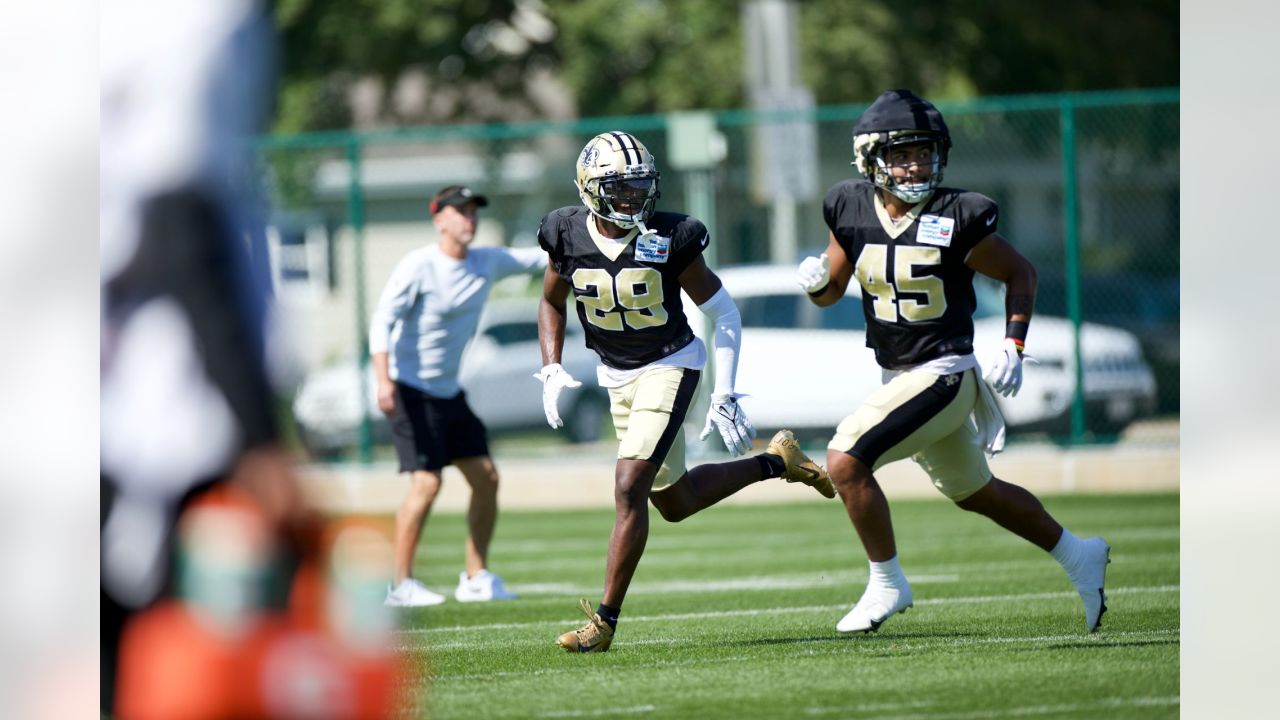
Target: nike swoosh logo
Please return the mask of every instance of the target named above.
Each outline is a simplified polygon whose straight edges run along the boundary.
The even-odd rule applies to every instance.
[[[987,220],[985,224],[988,226],[990,226],[994,223],[996,219],[996,218],[995,214]]]
[[[820,473],[812,469],[805,467],[801,466],[799,469],[804,472],[808,475],[809,479],[814,480],[818,479],[820,477]]]

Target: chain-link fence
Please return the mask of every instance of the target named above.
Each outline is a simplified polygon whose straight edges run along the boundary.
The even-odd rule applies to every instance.
[[[796,113],[721,112],[712,114],[719,160],[704,169],[683,171],[672,155],[672,116],[601,118],[573,122],[437,127],[356,133],[338,132],[263,139],[262,156],[276,208],[270,243],[278,293],[306,380],[297,407],[304,438],[318,451],[368,448],[382,422],[357,421],[369,407],[359,399],[367,317],[394,264],[410,250],[435,241],[426,200],[445,184],[464,183],[489,196],[476,238],[479,244],[534,245],[539,220],[549,209],[578,203],[572,165],[585,142],[597,132],[622,128],[640,137],[660,161],[663,209],[694,212],[714,230],[714,268],[772,262],[787,266],[826,247],[827,231],[821,213],[822,197],[829,186],[852,175],[850,127],[867,105],[849,105]],[[1134,419],[1178,413],[1179,241],[1178,215],[1179,93],[1175,89],[995,98],[940,104],[955,140],[944,184],[982,192],[1001,204],[1000,232],[1037,266],[1040,284],[1028,352],[1042,355],[1037,374],[1061,376],[1061,384],[1040,386],[1026,404],[1040,408],[1042,417],[1023,425],[1075,443],[1110,437]],[[538,282],[519,280],[498,288],[494,294],[533,297]]]

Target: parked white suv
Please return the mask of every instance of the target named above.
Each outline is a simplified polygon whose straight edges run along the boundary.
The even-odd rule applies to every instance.
[[[744,326],[736,387],[750,396],[741,401],[751,421],[763,432],[778,428],[831,430],[880,385],[881,371],[865,341],[865,324],[859,288],[855,282],[838,304],[822,309],[811,303],[794,281],[794,267],[786,265],[750,265],[715,270],[741,311]],[[1084,323],[1081,328],[1085,396],[1090,429],[1101,434],[1115,433],[1137,418],[1154,412],[1156,381],[1133,334],[1114,327]],[[1039,360],[1039,365],[1024,364],[1024,383],[1016,398],[999,398],[1008,426],[1062,432],[1068,429],[1075,384],[1072,330],[1069,320],[1035,314],[1027,341],[1028,353]],[[1004,335],[1004,307],[999,291],[980,280],[977,289],[978,305],[975,314],[975,352],[980,363],[991,359]],[[686,311],[700,336],[706,331],[703,316],[686,298]]]
[[[865,342],[865,324],[856,283],[835,307],[817,308],[794,283],[794,267],[784,265],[726,267],[716,271],[740,309],[744,327],[737,382],[748,416],[764,436],[778,427],[827,434],[880,385],[880,369]],[[491,300],[461,363],[460,381],[475,412],[493,432],[546,428],[539,383],[531,376],[541,368],[536,321],[538,298]],[[1112,434],[1155,409],[1156,382],[1132,332],[1086,322],[1081,328],[1086,403],[1090,429],[1099,434]],[[1024,366],[1024,383],[1017,398],[998,398],[1010,428],[1067,432],[1075,384],[1071,324],[1063,318],[1035,315],[1028,338],[1028,353],[1041,362]],[[305,443],[315,453],[326,456],[358,444],[361,415],[359,377],[354,361],[308,374],[294,401],[294,413]],[[563,390],[559,403],[567,438],[575,442],[596,441],[609,426],[608,395],[595,383],[596,354],[584,346],[581,327],[571,306],[561,362],[583,387]],[[981,363],[992,356],[1004,334],[1003,300],[993,287],[979,283],[975,319],[975,351]],[[389,441],[389,425],[377,408],[371,369],[365,401],[377,442]],[[686,312],[696,333],[705,335],[705,318],[685,296]]]

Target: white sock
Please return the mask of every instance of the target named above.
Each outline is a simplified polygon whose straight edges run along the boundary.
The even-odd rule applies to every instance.
[[[908,584],[900,566],[898,554],[886,561],[880,562],[870,561],[870,584],[893,587],[902,587]]]
[[[1074,570],[1077,564],[1082,541],[1064,527],[1061,538],[1052,550],[1051,554],[1069,574]]]

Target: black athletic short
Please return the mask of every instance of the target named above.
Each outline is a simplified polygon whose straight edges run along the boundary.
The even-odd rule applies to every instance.
[[[430,396],[411,386],[396,382],[396,409],[390,420],[394,444],[398,454],[401,473],[419,470],[438,470],[452,463],[456,459],[489,455],[486,428],[466,403],[464,391],[451,398],[443,399]]]

